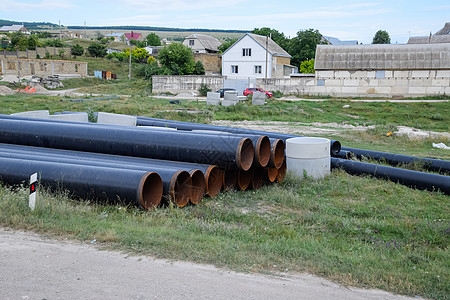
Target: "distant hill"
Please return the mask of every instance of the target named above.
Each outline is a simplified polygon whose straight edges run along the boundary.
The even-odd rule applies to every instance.
[[[250,31],[242,30],[233,30],[211,29],[202,29],[192,28],[190,29],[176,28],[160,27],[142,26],[87,26],[86,29],[95,30],[116,30],[151,31],[187,32],[213,32],[236,33],[245,33]],[[86,28],[83,26],[67,26],[68,29],[80,30]]]
[[[54,27],[59,28],[58,24],[55,24],[47,22],[22,22],[6,20],[0,19],[0,26],[23,25],[22,24],[29,30],[40,30],[51,29]]]

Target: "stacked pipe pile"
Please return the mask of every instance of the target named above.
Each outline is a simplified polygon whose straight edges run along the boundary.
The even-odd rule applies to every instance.
[[[70,122],[48,119],[33,119],[15,116],[2,116],[0,118],[0,167],[0,180],[7,184],[19,184],[26,180],[32,173],[39,172],[41,183],[56,189],[61,188],[69,190],[72,195],[81,198],[135,204],[147,209],[160,205],[162,194],[180,207],[185,206],[189,201],[194,204],[200,202],[205,193],[212,197],[216,196],[223,187],[228,188],[236,186],[243,190],[250,187],[256,189],[262,186],[265,179],[269,182],[280,181],[284,178],[285,171],[284,154],[284,143],[277,139],[270,139],[266,136],[248,135],[222,134],[207,132],[190,132],[86,123]]]
[[[439,190],[446,194],[450,194],[450,176],[408,170],[395,167],[391,167],[351,160],[353,155],[361,159],[362,156],[389,163],[394,166],[398,166],[404,164],[417,162],[422,164],[426,169],[444,174],[450,174],[450,161],[424,158],[381,152],[352,148],[341,147],[340,141],[331,140],[330,144],[331,164],[331,168],[339,168],[344,170],[350,174],[359,175],[368,175],[389,180],[415,188],[424,189],[432,191]],[[137,117],[137,125],[146,126],[155,126],[173,128],[180,130],[205,130],[244,134],[262,134],[272,138],[276,138],[285,142],[290,138],[299,137],[298,135],[294,135],[231,127],[204,124],[200,124],[145,117]]]

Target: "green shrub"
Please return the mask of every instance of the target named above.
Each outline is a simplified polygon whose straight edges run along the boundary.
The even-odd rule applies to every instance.
[[[200,96],[207,96],[207,93],[211,91],[211,90],[208,85],[204,84],[201,84],[201,85],[198,91],[199,91]]]

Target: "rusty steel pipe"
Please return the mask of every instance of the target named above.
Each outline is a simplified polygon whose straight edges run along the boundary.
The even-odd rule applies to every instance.
[[[237,181],[237,186],[238,186],[240,190],[244,191],[248,189],[252,181],[252,170],[248,170],[246,171],[241,169],[236,172],[238,172]]]
[[[265,173],[264,170],[264,168],[260,167],[255,167],[250,170],[252,171],[251,188],[254,190],[260,189],[263,186]]]
[[[205,193],[206,184],[204,174],[203,172],[197,169],[198,170],[191,170],[189,173],[191,177],[192,184],[190,202],[193,204],[198,204],[202,199]]]
[[[112,160],[115,163],[119,162],[125,165],[132,165],[141,164],[145,166],[152,166],[160,168],[166,168],[166,167],[189,171],[198,170],[203,171],[206,183],[206,194],[211,197],[217,196],[220,191],[222,184],[222,174],[220,168],[214,165],[198,164],[185,162],[161,160],[138,157],[125,156],[97,153],[48,148],[28,146],[8,144],[4,144],[0,143],[0,151],[4,152],[19,153],[27,153],[31,152],[37,155],[41,155],[53,157],[67,157],[77,159],[81,161],[86,160],[94,159],[109,162]]]
[[[268,167],[273,167],[277,169],[281,167],[285,157],[285,143],[280,139],[271,138],[270,140],[271,144],[271,153],[269,162]]]
[[[227,138],[223,136],[217,137],[210,135],[199,136],[191,133],[161,132],[141,130],[134,128],[127,128],[123,126],[110,126],[91,124],[84,124],[64,122],[48,122],[29,120],[25,121],[13,119],[0,118],[0,142],[6,143],[84,151],[145,157],[201,163],[217,164],[225,168],[240,168],[247,170],[252,166],[254,155],[253,142],[247,138],[237,139],[233,137]]]
[[[51,188],[54,191],[68,190],[71,196],[88,200],[91,199],[97,201],[112,203],[121,203],[138,205],[147,210],[156,206],[160,203],[163,191],[163,184],[161,178],[157,173],[130,169],[126,170],[114,168],[94,166],[78,165],[45,161],[39,161],[6,157],[0,157],[0,181],[9,185],[14,185],[21,184],[29,179],[30,175],[37,172],[39,177],[40,183]]]
[[[224,173],[223,178],[223,189],[233,189],[236,187],[238,178],[238,171],[233,169],[228,169],[230,170],[224,170],[223,173]]]
[[[70,155],[71,151],[67,154],[58,154],[59,150],[46,152],[45,148],[26,151],[17,147],[8,147],[11,149],[17,148],[13,151],[9,150],[5,151],[0,145],[0,157],[48,162],[52,162],[77,165],[93,166],[126,170],[136,170],[157,172],[161,177],[163,184],[163,194],[168,196],[173,203],[181,207],[186,205],[191,198],[195,197],[198,202],[198,190],[202,188],[201,196],[203,196],[205,183],[204,182],[203,173],[199,170],[192,170],[192,174],[195,174],[196,178],[195,184],[190,177],[188,180],[186,177],[187,172],[170,166],[154,165],[147,163],[126,162],[119,160],[113,156],[107,159],[108,154],[101,159],[87,156],[91,153],[85,153],[87,154],[82,160],[74,154],[73,158]],[[201,180],[197,177],[202,176]]]
[[[141,117],[137,116],[137,125],[149,126],[153,126],[175,128],[186,131],[195,130],[205,130],[222,131],[237,134],[264,135],[268,136],[270,138],[277,138],[283,140],[285,143],[286,139],[300,136],[294,135],[286,134],[256,130],[247,129],[206,124],[193,123],[161,119],[145,117]],[[340,152],[341,146],[340,142],[335,140],[330,140],[330,154],[334,155]]]
[[[287,168],[286,164],[286,160],[284,160],[282,166],[278,169],[278,173],[276,177],[277,181],[277,182],[281,183],[285,179]]]
[[[265,170],[265,179],[269,182],[271,183],[276,181],[278,173],[278,169],[277,168],[267,167],[263,170]]]

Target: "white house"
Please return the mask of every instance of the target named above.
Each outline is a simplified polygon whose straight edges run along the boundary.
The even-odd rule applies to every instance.
[[[290,74],[294,72],[295,67],[290,65],[291,56],[270,38],[265,36],[247,33],[236,42],[222,54],[222,75],[230,79],[265,78],[266,78],[266,65],[267,67],[267,78],[289,78]]]
[[[0,28],[0,32],[4,33],[8,33],[21,32],[25,34],[30,34],[30,31],[23,25],[12,25],[10,26],[3,26]]]

